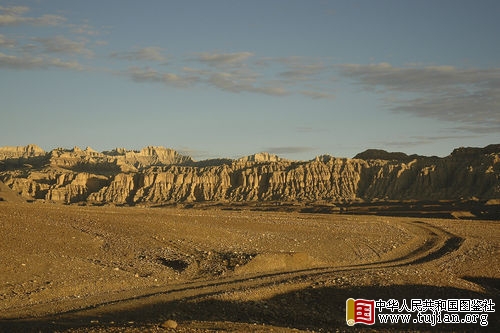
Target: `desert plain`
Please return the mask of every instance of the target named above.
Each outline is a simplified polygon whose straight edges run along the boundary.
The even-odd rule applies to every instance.
[[[471,324],[383,324],[346,326],[345,306],[347,298],[382,299],[490,299],[498,305],[500,270],[500,238],[498,221],[445,219],[362,215],[254,211],[250,209],[194,209],[66,205],[8,200],[0,203],[0,331],[11,332],[272,332],[403,331],[497,331],[500,327],[498,313],[488,313],[488,325]]]

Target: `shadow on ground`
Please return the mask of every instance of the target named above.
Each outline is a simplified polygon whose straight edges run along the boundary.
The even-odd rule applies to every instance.
[[[107,313],[104,307],[100,316],[86,316],[79,313],[70,313],[41,320],[22,320],[0,321],[0,332],[49,332],[77,327],[91,329],[103,329],[112,322],[111,326],[129,327],[134,325],[156,327],[166,319],[175,319],[182,328],[183,322],[198,321],[216,322],[255,323],[275,326],[327,332],[334,331],[417,331],[426,332],[430,331],[449,332],[500,332],[500,316],[493,311],[488,314],[488,326],[482,327],[479,323],[463,324],[439,324],[435,325],[414,323],[406,324],[376,324],[370,327],[360,324],[350,327],[345,324],[345,303],[347,298],[361,298],[379,300],[397,299],[401,302],[404,298],[409,303],[411,299],[491,299],[496,305],[500,299],[498,292],[484,294],[456,288],[445,288],[421,285],[395,285],[393,286],[379,286],[346,288],[324,287],[308,288],[280,295],[260,301],[228,301],[209,299],[190,299],[165,303],[158,303],[118,312]],[[498,285],[500,279],[478,279],[478,281],[486,281],[491,285]],[[465,313],[460,313],[461,319]]]

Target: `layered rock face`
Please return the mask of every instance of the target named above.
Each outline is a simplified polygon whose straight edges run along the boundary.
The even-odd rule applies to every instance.
[[[24,146],[10,146],[0,147],[0,160],[3,160],[11,158],[19,159],[20,158],[26,158],[38,156],[45,155],[45,151],[41,148],[36,145],[30,145]]]
[[[235,160],[226,159],[197,162],[170,149],[159,147],[147,147],[139,151],[130,151],[122,149],[99,153],[90,148],[56,149],[47,153],[35,146],[0,148],[0,180],[27,199],[38,199],[66,203],[85,202],[99,204],[161,204],[185,202],[270,202],[274,201],[297,202],[343,202],[393,200],[452,200],[476,198],[485,199],[500,199],[500,145],[491,145],[484,148],[458,148],[450,155],[443,158],[392,153],[376,150],[369,150],[351,159],[323,155],[309,161],[290,161],[271,154],[261,153]]]

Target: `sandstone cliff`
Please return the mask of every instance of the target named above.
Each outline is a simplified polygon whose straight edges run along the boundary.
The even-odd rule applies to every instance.
[[[45,151],[41,148],[36,145],[31,144],[26,146],[8,146],[0,147],[0,160],[3,160],[11,158],[26,158],[38,156],[45,155]]]
[[[17,193],[29,200],[39,199],[65,203],[85,202],[99,204],[158,204],[188,202],[271,202],[275,201],[294,202],[325,202],[329,203],[382,201],[386,200],[454,200],[476,198],[484,200],[500,198],[500,145],[493,145],[483,148],[461,148],[444,158],[419,156],[371,150],[362,153],[351,159],[322,155],[310,161],[290,161],[271,154],[261,153],[236,160],[223,159],[197,162],[170,149],[159,147],[147,147],[139,151],[120,149],[99,153],[90,148],[55,149],[47,153],[33,145],[25,147],[0,147],[0,180]]]

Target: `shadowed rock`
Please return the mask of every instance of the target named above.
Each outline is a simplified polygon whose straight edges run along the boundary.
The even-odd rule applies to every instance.
[[[195,162],[190,157],[182,155],[171,149],[150,146],[138,151],[132,151],[121,148],[108,152],[99,153],[90,148],[55,149],[47,154],[37,146],[32,145],[24,147],[0,147],[0,180],[27,200],[40,199],[65,203],[87,202],[93,204],[142,205],[161,205],[177,203],[214,202],[228,203],[305,202],[337,204],[390,201],[433,200],[464,200],[469,199],[486,201],[500,198],[500,145],[491,145],[484,148],[456,148],[451,155],[443,158],[393,153],[380,150],[368,150],[359,154],[353,159],[323,155],[309,161],[291,161],[266,153],[260,153],[234,160],[225,159]],[[456,208],[455,216],[468,216],[469,212],[462,213]]]

